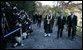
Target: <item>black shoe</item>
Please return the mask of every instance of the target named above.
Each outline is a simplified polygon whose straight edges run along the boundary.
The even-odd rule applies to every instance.
[[[69,39],[70,39],[70,37],[66,37]]]
[[[26,37],[27,40],[28,36],[28,34]]]
[[[74,41],[76,39],[72,39],[71,37],[71,41]]]
[[[17,46],[12,46],[10,47],[15,48]]]
[[[24,37],[23,40],[25,39]]]
[[[62,36],[59,37],[62,38]]]

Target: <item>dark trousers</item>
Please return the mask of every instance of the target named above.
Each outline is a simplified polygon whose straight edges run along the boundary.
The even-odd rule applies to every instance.
[[[1,47],[0,48],[2,49],[6,49],[7,45],[7,41],[3,38],[1,38],[1,45],[0,43]]]
[[[71,40],[72,39],[73,39],[76,33],[76,26],[71,27],[73,26],[69,26],[68,29],[68,37],[72,36]]]
[[[63,27],[58,27],[57,36],[57,38],[62,37]]]
[[[40,20],[37,24],[37,25],[40,29],[41,25],[41,21]]]

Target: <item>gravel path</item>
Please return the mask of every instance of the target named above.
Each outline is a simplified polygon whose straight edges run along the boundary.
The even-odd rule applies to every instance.
[[[55,25],[53,29],[53,34],[52,32],[50,37],[44,37],[44,33],[43,24],[42,24],[41,28],[39,28],[35,25],[37,24],[34,24],[32,25],[33,29],[33,33],[32,31],[31,37],[28,38],[24,40],[23,39],[24,47],[20,46],[18,46],[14,48],[10,47],[11,45],[11,44],[7,46],[7,49],[81,49],[82,47],[82,39],[79,37],[77,35],[74,41],[71,41],[71,40],[67,38],[67,31],[64,30],[63,33],[63,37],[58,39],[56,39],[57,32],[57,28]]]

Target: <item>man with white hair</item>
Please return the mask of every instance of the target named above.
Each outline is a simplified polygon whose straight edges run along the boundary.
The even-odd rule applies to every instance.
[[[67,19],[68,31],[68,38],[70,38],[70,34],[72,37],[71,38],[71,40],[73,40],[76,33],[77,20],[77,16],[74,14],[74,10],[73,12],[72,10],[71,15],[68,16]],[[71,30],[72,30],[72,34],[71,34]]]

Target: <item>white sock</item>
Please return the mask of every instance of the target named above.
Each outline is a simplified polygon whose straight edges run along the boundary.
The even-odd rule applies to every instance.
[[[21,46],[24,46],[23,42],[22,44],[21,42]]]
[[[50,36],[50,34],[47,35]]]
[[[17,43],[15,43],[14,46],[15,47],[19,44]]]
[[[27,32],[23,33],[23,38],[25,38],[26,40],[27,33],[25,33]]]
[[[44,36],[47,36],[46,32]]]

